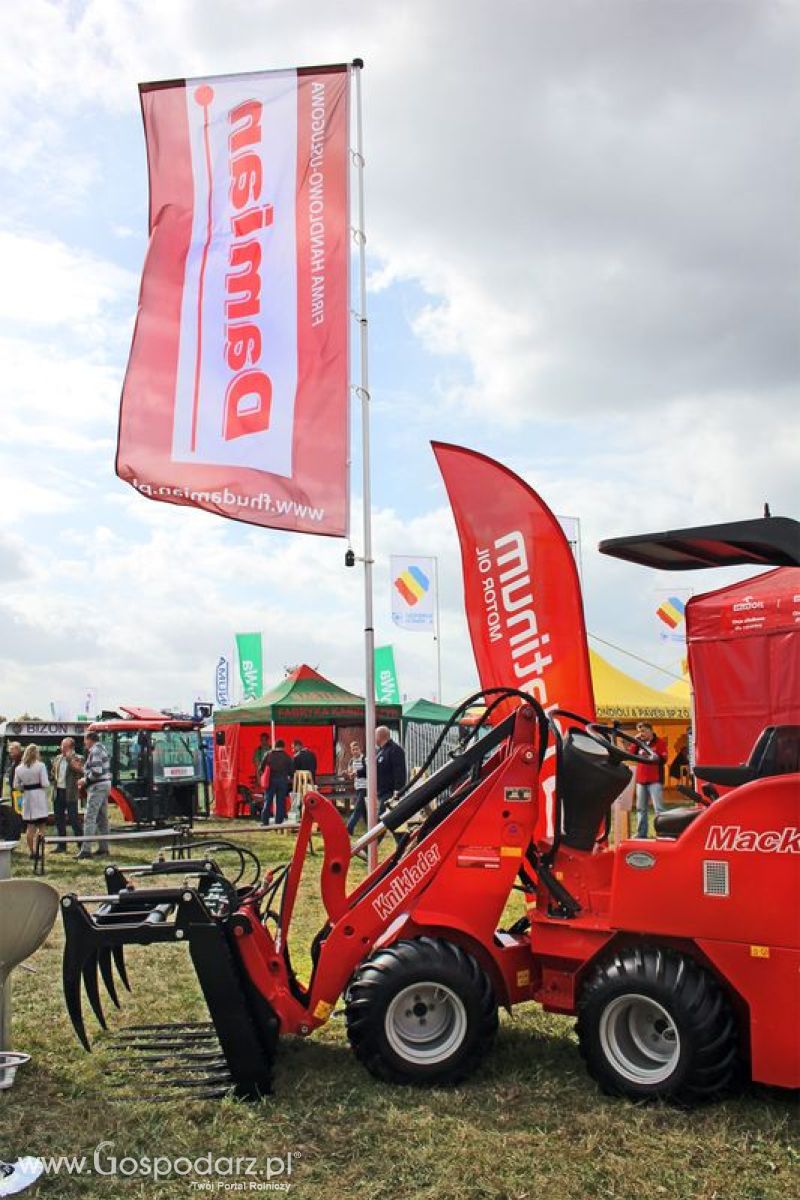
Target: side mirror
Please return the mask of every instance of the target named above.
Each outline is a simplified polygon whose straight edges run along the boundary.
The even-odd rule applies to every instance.
[[[214,738],[216,745],[221,746],[225,744],[225,731],[221,729],[215,731]]]

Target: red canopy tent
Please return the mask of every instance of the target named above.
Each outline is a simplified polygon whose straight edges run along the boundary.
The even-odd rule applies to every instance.
[[[337,740],[347,745],[352,737],[365,744],[365,704],[363,698],[338,686],[303,663],[262,697],[233,708],[217,710],[214,715],[215,738],[214,753],[214,803],[216,813],[221,816],[236,816],[241,788],[256,789],[254,757],[262,734],[284,739],[289,750],[293,738],[299,738],[317,757],[317,778],[333,775],[337,768]],[[379,722],[398,729],[402,711],[400,705],[377,705],[376,715]]]
[[[695,701],[695,760],[701,764],[736,764],[746,760],[759,733],[767,725],[800,723],[800,567],[783,567],[691,599],[686,608],[689,666]]]

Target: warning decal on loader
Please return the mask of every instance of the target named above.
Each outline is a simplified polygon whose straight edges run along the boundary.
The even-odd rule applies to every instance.
[[[506,803],[530,803],[532,796],[532,789],[528,787],[506,787],[504,790],[504,798]]]

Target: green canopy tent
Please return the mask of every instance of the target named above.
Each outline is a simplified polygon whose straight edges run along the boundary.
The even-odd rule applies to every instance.
[[[402,735],[409,773],[421,768],[446,724],[450,721],[455,709],[421,698],[413,703],[404,706],[402,720]],[[434,770],[447,761],[450,751],[457,747],[459,739],[458,727],[453,727],[427,770]]]
[[[456,709],[422,698],[412,703],[404,706],[402,719],[404,727],[409,722],[442,725],[447,723],[453,716]]]
[[[365,745],[365,703],[363,698],[337,685],[304,663],[263,695],[235,707],[216,710],[214,714],[215,739],[215,810],[220,815],[235,815],[240,786],[253,788],[254,760],[261,734],[267,733],[271,738],[283,738],[287,743],[298,737],[317,755],[318,775],[334,775],[345,765],[337,760],[340,749],[345,749],[349,759],[349,742],[354,738]],[[377,722],[399,729],[402,712],[400,705],[378,705],[376,709]]]

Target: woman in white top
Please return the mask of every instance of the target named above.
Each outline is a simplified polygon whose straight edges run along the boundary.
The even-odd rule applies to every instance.
[[[24,752],[21,763],[15,770],[13,787],[23,792],[22,809],[23,820],[27,821],[26,838],[31,857],[35,857],[37,831],[44,828],[48,815],[48,798],[47,793],[49,782],[46,767],[40,760],[38,747],[34,744],[29,744]]]

